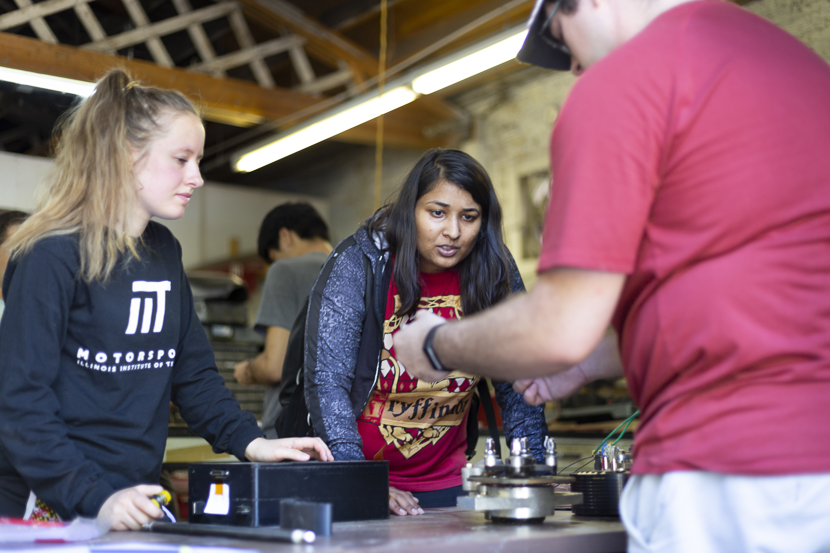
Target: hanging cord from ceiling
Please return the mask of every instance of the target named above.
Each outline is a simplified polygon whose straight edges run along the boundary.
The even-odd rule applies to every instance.
[[[387,0],[381,0],[380,11],[380,41],[378,71],[378,96],[383,95],[386,76],[387,49],[388,45],[387,41],[388,35],[388,9]],[[373,211],[376,211],[381,206],[381,199],[383,156],[383,151],[384,115],[382,114],[377,118],[376,127],[375,175]]]

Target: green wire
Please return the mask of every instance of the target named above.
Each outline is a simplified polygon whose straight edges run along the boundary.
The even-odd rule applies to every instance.
[[[628,420],[620,433],[620,434],[616,439],[616,440],[609,445],[613,446],[620,441],[627,430],[628,427],[633,420],[634,419],[628,419]]]
[[[603,440],[599,445],[592,453],[596,454],[602,447],[620,428],[624,426],[624,427],[620,435],[611,445],[616,444],[623,436],[628,427],[633,420],[635,418],[640,414],[640,410],[638,408],[632,415],[622,422],[613,430]]]
[[[599,451],[609,438],[611,438],[626,422],[639,413],[639,411],[627,419],[622,422],[604,438],[597,448],[594,449],[592,453],[595,454]]]

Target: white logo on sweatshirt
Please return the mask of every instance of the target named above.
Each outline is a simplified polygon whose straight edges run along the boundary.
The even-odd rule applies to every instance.
[[[133,293],[155,293],[155,320],[153,326],[153,332],[158,333],[162,331],[166,306],[166,292],[171,291],[171,280],[157,282],[141,281],[134,281],[132,287]],[[146,334],[150,332],[150,328],[153,317],[154,303],[154,297],[133,297],[130,306],[130,314],[126,334],[135,334],[138,328],[139,318],[141,318],[141,333]],[[142,302],[144,306],[142,314]]]

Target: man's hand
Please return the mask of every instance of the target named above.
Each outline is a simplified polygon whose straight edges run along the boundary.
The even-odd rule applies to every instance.
[[[303,438],[289,438],[269,440],[262,438],[258,438],[252,441],[245,450],[245,456],[249,461],[258,462],[275,462],[284,460],[307,461],[312,458],[322,461],[334,461],[333,456],[326,444],[319,438],[305,437]]]
[[[408,361],[404,367],[409,373],[426,382],[435,382],[447,377],[447,373],[434,370],[431,363],[423,351],[423,345],[429,331],[435,326],[447,323],[445,319],[431,312],[422,310],[417,312],[411,320],[412,321],[393,335],[393,342],[397,360],[404,358]]]
[[[584,386],[596,380],[603,378],[621,378],[623,374],[623,369],[617,344],[617,335],[613,332],[606,332],[600,341],[588,357],[580,363],[561,372],[547,376],[517,380],[513,384],[513,389],[517,392],[524,395],[525,401],[532,405],[540,405],[549,401],[554,401],[572,396]]]
[[[236,364],[234,370],[234,376],[237,382],[243,385],[250,385],[255,384],[251,378],[250,365],[251,360],[246,360]]]
[[[599,379],[611,379],[623,377],[623,369],[618,350],[616,333],[607,331],[598,345],[584,361],[561,372],[548,376],[537,377],[532,379],[521,379],[514,382],[513,387],[516,392],[523,394],[526,402],[532,405],[538,405],[550,401],[560,400],[570,396],[589,383]]]
[[[163,491],[162,487],[158,485],[140,485],[115,492],[106,500],[100,509],[98,515],[99,520],[105,522],[110,529],[118,531],[127,530],[139,530],[144,525],[156,519],[162,518],[164,514],[156,503],[150,500],[150,497]]]
[[[560,400],[573,395],[590,381],[586,376],[580,365],[575,365],[569,369],[552,375],[530,379],[521,379],[514,382],[513,387],[517,393],[523,394],[525,401],[531,405],[540,405],[550,401]]]
[[[391,486],[389,488],[389,508],[391,513],[396,515],[403,516],[409,514],[414,516],[425,513],[418,505],[418,499],[413,496],[410,492],[399,490]]]

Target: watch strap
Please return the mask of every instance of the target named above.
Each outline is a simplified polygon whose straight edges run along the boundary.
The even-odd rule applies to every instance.
[[[442,325],[436,325],[428,332],[423,345],[423,351],[436,371],[447,372],[451,372],[451,369],[446,368],[440,361],[433,347],[433,343],[434,337],[437,331]]]

